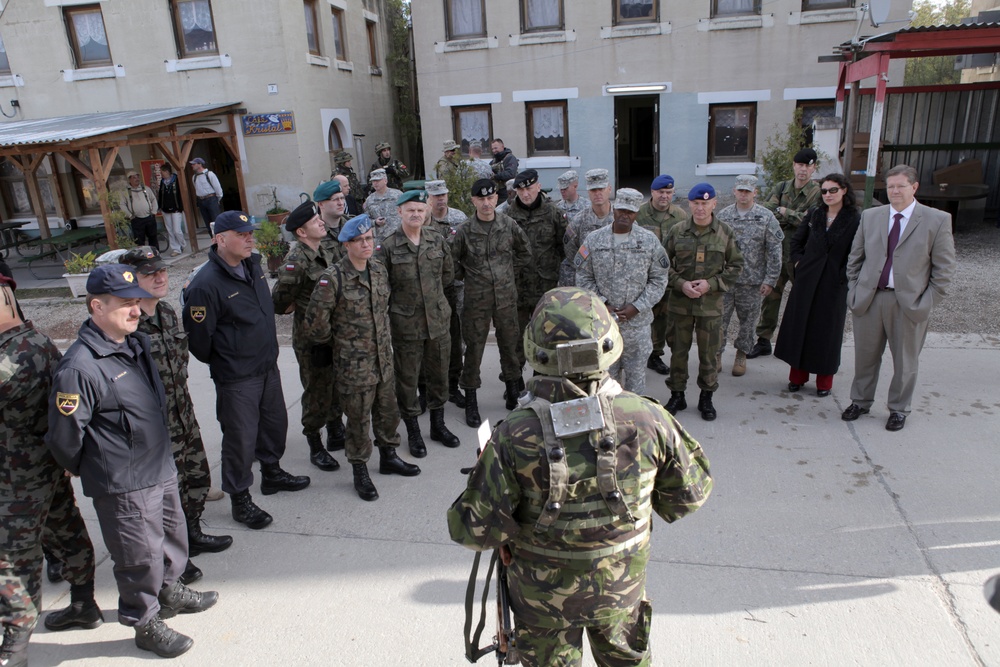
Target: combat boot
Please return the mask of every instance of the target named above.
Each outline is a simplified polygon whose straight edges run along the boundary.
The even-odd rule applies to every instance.
[[[504,393],[505,404],[506,410],[512,410],[516,408],[518,397],[520,393],[517,380],[505,382],[506,389]]]
[[[458,384],[458,380],[453,380],[449,382],[449,401],[453,403],[460,408],[466,408],[466,400]]]
[[[366,501],[373,501],[379,498],[378,492],[369,475],[366,463],[352,463],[354,478],[354,486],[360,498]]]
[[[403,420],[407,431],[409,448],[412,455],[416,458],[424,458],[427,454],[426,447],[421,435],[419,423],[417,417],[404,417]]]
[[[668,375],[668,369],[661,357],[652,352],[647,361],[647,368],[661,375]]]
[[[465,396],[465,412],[467,425],[473,428],[477,428],[483,423],[479,412],[476,391],[476,389],[466,389]]]
[[[256,530],[261,529],[272,523],[273,519],[269,514],[257,506],[252,500],[249,488],[236,494],[230,494],[232,506],[232,515],[234,520],[245,525],[249,528]]]
[[[327,447],[328,451],[340,451],[345,449],[346,435],[344,424],[340,419],[327,423]]]
[[[72,628],[94,629],[100,626],[104,620],[103,615],[94,598],[94,584],[92,580],[89,584],[71,585],[71,603],[67,608],[49,613],[45,618],[44,625],[50,631],[60,631]]]
[[[12,625],[6,627],[4,632],[2,645],[0,645],[0,667],[27,667],[28,663],[27,652],[28,644],[31,633],[32,632]]]
[[[455,448],[460,446],[460,439],[450,431],[445,424],[443,407],[430,410],[430,425],[431,423],[430,438],[433,440],[441,443],[445,446],[451,448]]]
[[[311,479],[307,476],[294,476],[282,469],[278,463],[268,464],[261,462],[260,466],[261,472],[261,491],[263,495],[271,495],[281,491],[296,491],[304,489],[309,486]]]
[[[194,643],[192,639],[169,628],[157,614],[144,625],[135,627],[135,644],[139,649],[153,652],[163,658],[174,658],[188,651]]]
[[[746,355],[748,359],[753,359],[762,356],[767,356],[772,354],[772,348],[770,340],[759,336],[758,339],[751,351]]]
[[[227,535],[214,536],[203,533],[200,527],[201,522],[200,518],[194,517],[187,520],[187,527],[189,542],[189,556],[196,556],[206,552],[211,553],[218,553],[230,547],[233,541],[232,537]]]
[[[387,446],[379,446],[380,459],[379,470],[380,474],[397,474],[408,477],[419,475],[421,471],[418,466],[409,463],[398,457],[395,447]]]
[[[214,591],[199,592],[191,589],[177,580],[172,585],[161,588],[158,597],[160,605],[160,617],[164,619],[170,618],[178,614],[186,614],[202,612],[215,605],[218,599],[218,593]]]
[[[62,572],[63,568],[63,564],[51,554],[45,551],[44,555],[46,564],[46,573],[48,580],[52,583],[58,583],[64,580]]]
[[[182,584],[187,585],[199,580],[203,577],[203,572],[189,559],[186,564],[185,569],[178,579]]]
[[[711,421],[716,419],[717,414],[712,402],[713,392],[705,390],[702,390],[700,394],[698,406],[702,418],[707,421]]]
[[[671,391],[671,396],[667,403],[663,406],[671,415],[675,415],[679,412],[687,408],[687,405],[684,391]]]
[[[333,471],[339,469],[340,465],[327,451],[324,447],[319,433],[306,434],[307,443],[310,449],[310,462],[319,469],[325,471]]]
[[[744,375],[746,371],[746,362],[747,356],[744,352],[737,350],[732,371],[733,376],[739,377]]]

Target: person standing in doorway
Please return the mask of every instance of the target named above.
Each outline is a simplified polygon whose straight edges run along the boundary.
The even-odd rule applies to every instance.
[[[210,236],[212,235],[211,224],[220,215],[223,192],[219,181],[216,175],[205,167],[206,163],[204,159],[198,157],[189,162],[194,172],[192,179],[198,207]]]

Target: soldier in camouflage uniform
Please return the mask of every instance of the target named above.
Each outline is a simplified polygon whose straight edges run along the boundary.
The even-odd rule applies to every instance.
[[[651,349],[650,325],[653,318],[652,307],[661,300],[667,283],[668,260],[663,246],[653,233],[633,224],[642,201],[642,194],[634,189],[623,188],[618,191],[613,206],[614,223],[589,233],[578,251],[575,262],[577,268],[576,285],[592,291],[601,298],[617,321],[625,346],[618,361],[609,369],[610,375],[628,391],[640,394],[645,393],[645,368]],[[623,242],[618,235],[628,235]]]
[[[575,284],[576,274],[575,257],[583,241],[589,233],[612,223],[613,219],[611,204],[611,189],[607,169],[593,169],[586,172],[585,176],[590,206],[568,221],[566,233],[563,242],[565,259],[560,270],[560,286],[571,286]]]
[[[451,312],[449,333],[451,341],[448,375],[449,400],[460,408],[465,408],[465,399],[459,386],[463,362],[463,342],[461,330],[461,314],[464,302],[464,281],[455,278],[451,286],[445,288],[445,293]],[[448,206],[449,190],[443,180],[426,181],[425,187],[428,195],[429,215],[427,224],[443,234],[448,241],[450,250],[452,242],[460,227],[469,217],[459,210]]]
[[[438,160],[435,166],[435,170],[436,178],[443,180],[448,178],[461,164],[462,160],[459,152],[460,146],[452,139],[444,141],[443,148],[443,157]]]
[[[451,539],[474,550],[498,549],[507,570],[517,649],[523,665],[580,665],[585,629],[597,664],[615,666],[652,664],[649,638],[652,608],[645,596],[646,567],[651,555],[650,536],[654,512],[669,523],[700,509],[712,491],[709,463],[699,444],[656,402],[623,390],[606,372],[624,347],[611,314],[593,294],[576,288],[558,288],[544,295],[524,336],[528,359],[538,375],[528,380],[528,391],[521,403],[494,431],[468,479],[467,487],[446,513]],[[588,413],[584,426],[564,430],[553,418],[558,405],[573,401],[575,414]],[[570,344],[582,353],[562,356],[556,350]]]
[[[576,170],[568,170],[562,174],[557,178],[558,186],[560,191],[561,199],[555,203],[556,207],[560,209],[569,221],[585,209],[591,206],[590,198],[582,198],[578,193],[579,178]]]
[[[340,465],[324,448],[319,430],[325,425],[328,429],[328,441],[332,446],[338,425],[342,425],[338,404],[335,420],[331,417],[335,398],[334,376],[330,371],[332,364],[332,347],[328,344],[315,345],[304,334],[304,319],[313,289],[320,276],[337,261],[333,253],[321,243],[328,233],[317,206],[311,200],[300,204],[288,217],[284,227],[296,236],[297,243],[287,254],[271,294],[276,315],[293,313],[292,342],[298,365],[302,388],[302,430],[310,450],[310,462],[322,471],[338,470]]]
[[[542,193],[536,170],[531,169],[520,172],[515,178],[516,198],[507,211],[507,215],[514,219],[528,237],[534,261],[519,272],[517,280],[519,331],[523,332],[539,299],[544,293],[558,285],[560,267],[563,257],[562,243],[566,232],[566,216]],[[514,409],[518,395],[524,388],[523,380],[519,380],[516,392],[506,392],[507,409]],[[518,336],[517,356],[522,369],[525,361],[522,338]]]
[[[201,519],[211,482],[210,468],[187,383],[189,354],[188,339],[172,306],[164,300],[169,290],[167,265],[161,258],[157,249],[141,245],[126,252],[118,261],[134,268],[138,285],[153,296],[140,301],[141,313],[137,330],[149,336],[151,354],[164,386],[172,453],[178,474],[178,488],[188,529],[188,556],[193,557],[205,552],[218,553],[232,545],[232,537],[206,535],[201,528]],[[187,585],[201,578],[202,572],[189,560],[180,580]]]
[[[635,222],[640,226],[653,232],[662,244],[672,226],[688,218],[686,211],[672,203],[675,191],[674,177],[665,174],[656,177],[651,185],[651,199],[641,206]],[[663,297],[653,308],[653,321],[651,325],[652,351],[647,362],[647,368],[665,376],[669,371],[661,359],[668,344],[667,336],[669,329],[669,312],[667,306],[669,294],[666,290]]]
[[[372,222],[376,247],[380,247],[384,239],[398,228],[400,223],[396,202],[403,193],[398,189],[388,187],[385,170],[380,169],[371,172],[369,181],[373,188],[373,192],[369,195],[364,204],[364,209]]]
[[[477,213],[459,228],[452,245],[456,276],[465,281],[466,300],[462,318],[463,336],[466,347],[466,355],[460,384],[466,393],[466,423],[474,429],[481,424],[476,391],[481,385],[480,368],[491,321],[494,325],[500,356],[502,378],[509,393],[520,385],[521,371],[516,352],[517,322],[517,293],[515,278],[519,271],[532,262],[530,242],[522,229],[510,218],[495,211],[497,197],[495,183],[482,178],[472,185],[472,201]]]
[[[774,214],[780,224],[784,237],[782,249],[782,270],[773,290],[763,299],[760,322],[756,331],[758,339],[747,359],[770,355],[772,351],[771,339],[777,327],[780,306],[786,284],[793,280],[793,265],[790,258],[790,241],[806,213],[821,202],[819,183],[811,179],[817,165],[817,154],[812,148],[803,148],[793,158],[794,179],[778,183],[762,205]]]
[[[353,215],[360,212],[360,206],[357,201],[363,198],[364,189],[359,179],[352,167],[352,162],[353,158],[349,152],[342,150],[335,155],[335,163],[336,167],[331,174],[331,181],[337,176],[342,176],[347,179],[349,186],[346,190],[342,187],[345,193],[346,205],[347,211]]]
[[[411,454],[419,459],[427,455],[417,419],[422,412],[417,395],[418,377],[425,383],[431,423],[430,438],[449,447],[457,447],[460,443],[457,437],[449,431],[444,422],[444,406],[448,398],[448,356],[451,349],[450,335],[451,311],[444,291],[452,286],[454,273],[449,240],[432,227],[425,225],[428,208],[425,191],[415,190],[403,194],[399,200],[402,227],[387,238],[378,254],[388,273],[390,292],[389,312],[394,362],[396,396],[408,434],[408,442]]]
[[[377,157],[376,161],[372,163],[369,171],[383,170],[386,174],[389,189],[402,190],[404,180],[410,176],[408,169],[403,163],[391,156],[391,145],[387,142],[383,142],[376,145],[375,150]]]
[[[51,631],[79,627],[94,628],[102,623],[103,617],[94,599],[95,553],[75,500],[70,482],[42,440],[47,429],[48,403],[52,375],[61,356],[55,345],[29,323],[21,319],[14,295],[15,281],[0,275],[0,456],[4,462],[4,473],[0,479],[0,617],[3,633],[0,660],[1,665],[27,665],[27,643],[35,627],[41,606],[42,544],[63,564],[63,577],[71,583],[71,607],[48,615],[46,625]]]
[[[710,184],[701,183],[694,186],[688,194],[691,218],[675,225],[668,234],[665,246],[670,262],[668,289],[670,294],[668,304],[672,322],[672,338],[670,375],[666,383],[672,394],[665,407],[672,415],[686,408],[685,390],[688,378],[688,358],[693,339],[697,336],[699,367],[697,384],[701,390],[698,407],[703,419],[710,421],[718,416],[711,398],[718,387],[716,358],[722,343],[721,321],[723,293],[734,287],[743,267],[743,260],[731,228],[717,219],[713,212],[717,203],[715,190]]]
[[[401,441],[396,431],[400,418],[395,393],[389,318],[389,283],[385,267],[379,261],[369,261],[374,251],[374,240],[369,216],[362,214],[345,223],[338,237],[345,248],[346,256],[322,274],[313,291],[306,314],[304,332],[315,344],[333,344],[333,372],[341,388],[340,396],[347,419],[346,453],[353,470],[355,490],[363,500],[374,501],[379,493],[370,479],[367,464],[372,452],[372,443],[367,432],[372,425],[380,455],[380,473],[412,476],[420,474],[420,468],[401,460],[395,452]]]
[[[772,213],[754,201],[758,179],[753,175],[741,175],[736,178],[734,190],[736,202],[722,210],[717,217],[732,228],[736,236],[737,244],[744,258],[744,268],[735,286],[724,294],[721,329],[723,338],[716,367],[721,370],[721,357],[724,352],[730,320],[735,308],[739,321],[739,332],[734,344],[737,350],[732,372],[737,377],[745,375],[747,354],[752,350],[754,343],[754,329],[760,314],[761,300],[771,293],[781,271],[781,258],[783,234],[777,221]]]

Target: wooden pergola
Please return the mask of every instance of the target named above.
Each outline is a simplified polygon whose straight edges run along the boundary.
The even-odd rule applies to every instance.
[[[48,220],[37,179],[37,172],[43,161],[48,158],[53,176],[51,180],[58,214],[66,220],[67,209],[55,162],[56,154],[95,184],[109,248],[117,247],[108,198],[108,178],[121,149],[136,146],[155,147],[176,173],[186,216],[187,231],[192,251],[197,251],[197,210],[195,196],[185,170],[195,141],[217,139],[233,159],[242,209],[248,209],[240,155],[237,143],[238,102],[196,106],[91,114],[0,124],[0,157],[5,158],[23,173],[34,213],[37,217],[41,238],[50,239]],[[228,130],[179,135],[178,126],[221,115],[228,117]],[[104,148],[108,151],[102,160],[101,152]],[[90,164],[84,163],[84,152]]]

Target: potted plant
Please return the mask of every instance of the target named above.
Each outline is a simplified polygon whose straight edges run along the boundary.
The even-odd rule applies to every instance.
[[[287,209],[282,206],[277,196],[276,187],[272,187],[272,205],[266,212],[266,214],[268,221],[279,224],[283,224],[286,217],[289,212]]]
[[[94,252],[89,252],[83,255],[72,253],[70,259],[64,262],[67,273],[62,275],[67,281],[73,297],[80,297],[86,295],[86,284],[90,271],[96,267],[96,256]]]
[[[274,278],[282,261],[289,251],[289,245],[283,238],[279,224],[269,219],[261,223],[254,235],[256,247],[266,260],[268,270]]]
[[[115,241],[118,248],[123,249],[128,249],[136,246],[131,230],[131,217],[121,204],[124,193],[113,190],[108,190],[106,195],[109,211],[110,209],[109,217],[115,232]]]

